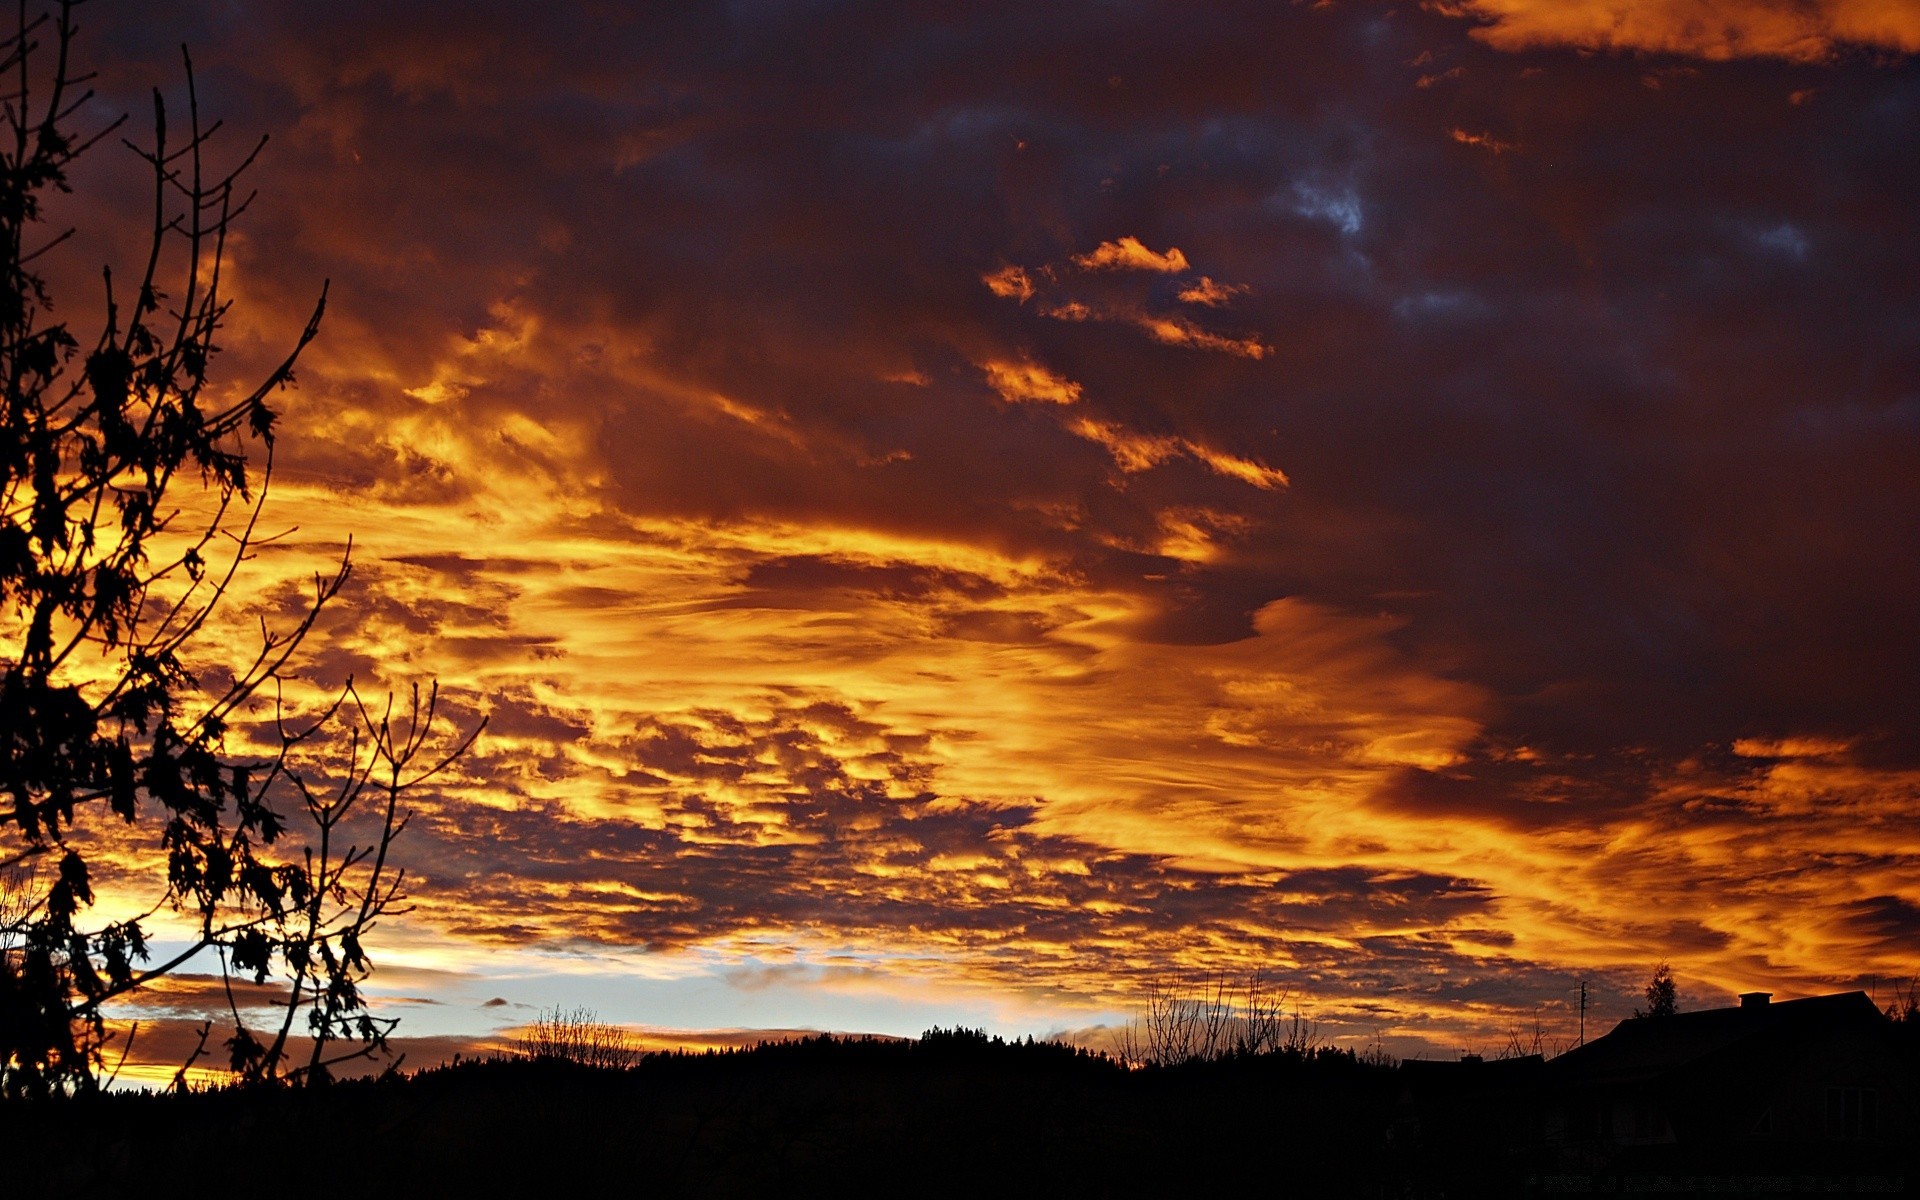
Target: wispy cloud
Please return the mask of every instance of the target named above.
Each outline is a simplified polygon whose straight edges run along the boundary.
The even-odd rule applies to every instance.
[[[1092,251],[1072,257],[1073,264],[1084,270],[1136,270],[1175,274],[1187,272],[1190,268],[1187,257],[1175,246],[1162,253],[1157,253],[1147,248],[1138,238],[1127,236],[1114,241],[1103,242]]]

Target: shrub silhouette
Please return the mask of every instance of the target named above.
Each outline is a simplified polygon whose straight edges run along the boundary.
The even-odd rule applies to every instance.
[[[0,773],[0,865],[15,893],[0,943],[0,1095],[41,1095],[94,1089],[108,1035],[102,1006],[204,955],[257,983],[277,975],[288,989],[274,1027],[252,1030],[232,1002],[226,1062],[245,1081],[317,1080],[342,1059],[378,1051],[393,1023],[368,1014],[357,987],[371,968],[363,940],[382,915],[403,910],[402,874],[388,854],[405,821],[399,798],[472,742],[434,742],[438,691],[370,706],[349,682],[331,704],[299,720],[282,700],[286,666],[348,578],[349,562],[314,580],[310,601],[277,631],[262,614],[258,648],[235,663],[209,660],[209,624],[251,551],[272,468],[276,413],[269,405],[320,328],[325,286],[288,355],[254,387],[233,391],[209,383],[219,333],[230,311],[222,275],[229,232],[251,197],[237,186],[260,144],[224,173],[206,167],[218,123],[203,125],[187,60],[187,122],[177,138],[156,90],[151,146],[134,148],[149,170],[153,212],[148,249],[130,288],[107,269],[99,332],[83,336],[55,311],[38,262],[68,234],[45,230],[43,200],[66,189],[70,165],[121,123],[85,132],[72,127],[92,96],[72,60],[76,29],[71,0],[35,17],[25,5],[0,49],[0,261]],[[89,925],[101,840],[85,836],[111,820],[155,831],[164,863],[138,916]],[[168,910],[190,927],[185,950],[153,963],[148,924]],[[266,753],[230,751],[228,732],[243,729]]]
[[[597,1012],[583,1007],[564,1009],[557,1007],[543,1012],[527,1027],[516,1047],[525,1058],[541,1062],[556,1062],[591,1068],[623,1070],[634,1065],[640,1058],[640,1050],[627,1030],[599,1021]]]
[[[1326,1045],[1316,1025],[1297,1007],[1289,1014],[1286,1010],[1288,992],[1277,989],[1263,976],[1255,972],[1237,983],[1225,973],[1209,978],[1190,990],[1161,979],[1148,982],[1141,1014],[1118,1031],[1114,1039],[1114,1057],[1128,1066],[1174,1067],[1192,1063],[1278,1054],[1307,1059]]]

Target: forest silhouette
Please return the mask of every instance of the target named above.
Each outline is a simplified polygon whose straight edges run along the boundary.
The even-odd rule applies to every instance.
[[[726,1051],[650,1053],[610,1066],[603,1032],[568,1026],[576,1011],[512,1053],[298,1089],[227,1088],[176,1094],[108,1093],[77,1101],[10,1106],[1,1142],[22,1195],[186,1194],[199,1184],[188,1164],[207,1151],[207,1130],[235,1131],[218,1146],[223,1170],[266,1178],[321,1144],[368,1194],[509,1195],[554,1188],[680,1196],[824,1194],[1199,1195],[1230,1189],[1308,1196],[1483,1196],[1639,1192],[1752,1196],[1905,1193],[1916,1167],[1910,1092],[1883,1095],[1880,1138],[1817,1125],[1801,1138],[1754,1137],[1748,1128],[1680,1142],[1549,1128],[1553,1115],[1594,1082],[1577,1071],[1579,1054],[1401,1062],[1321,1045],[1133,1068],[1110,1055],[1058,1042],[994,1037],[973,1029],[935,1029],[914,1040],[823,1035]],[[1836,1008],[1899,1062],[1877,1078],[1912,1085],[1916,1025],[1888,1019],[1856,993],[1774,1005],[1822,1014],[1813,1044],[1824,1044]],[[1738,1087],[1807,1070],[1803,1042],[1775,1039],[1712,1070]],[[1718,1024],[1750,1008],[1627,1021],[1586,1049],[1643,1031],[1683,1034],[1690,1018]],[[341,1181],[330,1171],[283,1172],[279,1189],[290,1196],[336,1196]]]

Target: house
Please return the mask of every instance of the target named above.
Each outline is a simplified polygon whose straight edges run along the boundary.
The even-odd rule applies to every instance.
[[[1910,1044],[1865,993],[1858,991],[1773,1003],[1768,992],[1747,993],[1732,1007],[1625,1020],[1608,1033],[1545,1064],[1541,1094],[1542,1140],[1570,1164],[1592,1167],[1712,1168],[1728,1165],[1818,1169],[1896,1165],[1920,1140],[1920,1089]]]
[[[1477,1172],[1524,1173],[1537,1168],[1542,1137],[1540,1095],[1546,1064],[1539,1054],[1489,1060],[1474,1054],[1455,1060],[1408,1059],[1399,1066],[1394,1117],[1385,1140],[1397,1168],[1407,1174],[1456,1173],[1464,1163]]]

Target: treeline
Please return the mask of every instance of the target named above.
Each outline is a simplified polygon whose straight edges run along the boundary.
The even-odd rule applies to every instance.
[[[915,1039],[868,1035],[819,1034],[761,1041],[749,1046],[644,1051],[622,1037],[619,1027],[601,1024],[583,1009],[556,1017],[543,1014],[509,1053],[462,1059],[416,1073],[416,1078],[497,1071],[627,1072],[716,1069],[753,1071],[822,1066],[919,1069],[964,1065],[1152,1076],[1178,1073],[1222,1076],[1241,1071],[1269,1074],[1292,1071],[1390,1073],[1396,1061],[1378,1053],[1362,1053],[1321,1040],[1281,1040],[1266,1048],[1242,1048],[1211,1055],[1142,1057],[1129,1053],[1124,1036],[1114,1053],[1056,1039],[1028,1036],[1009,1039],[968,1027],[931,1028]]]
[[[20,1195],[185,1195],[211,1176],[269,1179],[287,1196],[503,1194],[560,1187],[630,1194],[706,1196],[886,1192],[1141,1195],[1191,1194],[1195,1189],[1286,1182],[1296,1195],[1377,1195],[1389,1176],[1383,1153],[1394,1095],[1394,1072],[1336,1050],[1137,1070],[1084,1047],[1033,1039],[1005,1040],[971,1029],[946,1029],[913,1040],[823,1036],[738,1049],[649,1053],[617,1068],[515,1054],[461,1061],[407,1075],[344,1081],[309,1089],[226,1089],[186,1094],[100,1094],[17,1109],[0,1138]]]

